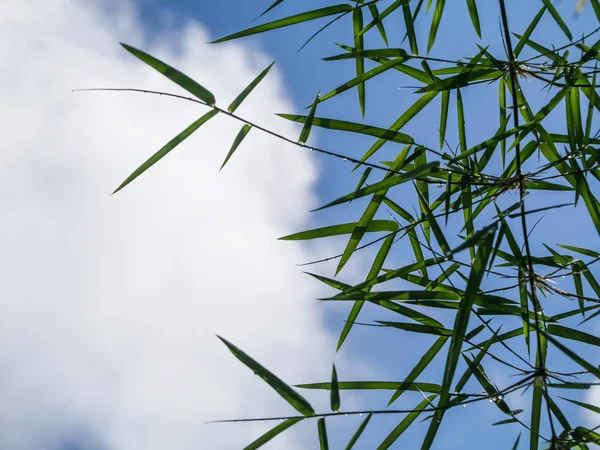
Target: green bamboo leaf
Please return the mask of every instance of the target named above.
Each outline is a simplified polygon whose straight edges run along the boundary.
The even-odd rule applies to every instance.
[[[402,6],[404,20],[406,28],[407,37],[408,37],[412,55],[419,55],[417,40],[414,27],[414,22],[411,11],[409,2],[404,2]]]
[[[400,116],[388,129],[392,131],[397,131],[400,129],[416,116],[431,100],[437,96],[437,92],[431,92],[423,95]],[[360,161],[363,162],[367,160],[388,141],[380,138],[376,143],[372,145],[366,153],[361,157]]]
[[[448,339],[448,336],[440,336],[434,343],[423,355],[412,370],[407,376],[403,383],[397,386],[396,390],[388,402],[388,407],[400,397],[406,390],[410,390],[418,376],[428,367],[431,362],[443,347]],[[441,392],[439,391],[428,391],[421,389],[426,392]],[[438,384],[435,388],[441,388]]]
[[[439,166],[439,162],[435,161],[419,167],[408,172],[396,175],[386,178],[380,182],[374,184],[339,198],[315,210],[316,211],[324,209],[372,194],[406,182],[422,176],[425,176],[436,171]]]
[[[445,0],[437,0],[431,27],[429,36],[428,45],[428,54],[430,51],[434,44],[439,27],[444,9],[445,4]]]
[[[395,235],[390,235],[385,239],[376,256],[367,277],[369,279],[375,277],[379,274],[392,246],[394,241]],[[362,308],[364,301],[358,299],[354,304],[349,314],[339,338],[336,348],[336,353],[340,349],[348,335]],[[342,290],[348,289],[350,286],[345,285],[345,286]]]
[[[518,448],[518,447],[520,440],[521,434],[519,434],[512,448],[512,450],[517,450]]]
[[[352,11],[352,6],[347,4],[340,4],[331,6],[298,14],[250,28],[224,37],[211,42],[212,43],[218,43],[240,38],[296,24],[329,16],[333,15],[346,13]]]
[[[458,246],[453,250],[452,250],[446,255],[449,259],[455,254],[467,248],[471,248],[475,246],[488,237],[489,233],[490,234],[494,235],[498,227],[497,221],[479,230],[465,240],[462,244]]]
[[[370,79],[387,71],[404,62],[407,59],[403,57],[398,57],[382,64],[368,71],[363,74],[352,79],[336,88],[323,96],[319,99],[319,103],[327,100]]]
[[[439,393],[441,389],[440,385],[432,383],[410,382],[406,381],[396,381],[392,382],[388,381],[361,381],[339,382],[337,387],[341,390],[396,390],[401,387],[404,390],[429,392],[430,393]],[[294,386],[303,389],[331,390],[331,382],[320,382],[316,383],[301,384]]]
[[[480,24],[479,17],[475,0],[467,0],[467,3],[470,17],[474,28],[479,38],[481,39],[481,28]]]
[[[395,0],[392,4],[387,7],[379,16],[377,22],[375,19],[368,24],[360,31],[360,35],[363,35],[379,23],[386,17],[396,10],[398,7],[407,2],[407,0]]]
[[[446,90],[442,92],[441,108],[440,121],[440,127],[439,131],[440,135],[440,150],[444,147],[445,138],[447,122],[449,105],[450,95],[450,90]],[[447,179],[451,180],[451,176]]]
[[[287,419],[269,431],[247,446],[244,450],[253,450],[258,449],[278,435],[302,420],[304,418],[291,418]]]
[[[388,48],[380,49],[360,50],[353,48],[349,52],[323,58],[324,61],[328,61],[352,59],[373,58],[405,58],[405,60],[409,60],[410,56],[404,49],[398,48]]]
[[[123,43],[120,44],[129,52],[148,65],[153,68],[190,93],[207,104],[213,106],[216,101],[213,94],[188,76],[180,72],[174,68],[146,53],[140,50]]]
[[[562,399],[589,410],[598,414],[600,414],[600,407],[583,402],[562,397],[559,398],[563,398]]]
[[[354,44],[357,52],[364,51],[364,39],[361,33],[363,26],[363,17],[361,8],[355,8],[353,12],[353,22]],[[365,114],[365,85],[363,81],[357,85],[359,102],[362,118]],[[364,57],[357,57],[355,61],[356,71],[356,76],[359,77],[363,76],[364,72]]]
[[[279,238],[279,240],[306,240],[315,239],[339,235],[350,234],[353,232],[358,223],[357,221],[353,223],[349,223],[330,226],[314,229],[292,234]],[[398,225],[396,222],[389,220],[372,220],[365,232],[393,232],[398,230]]]
[[[320,446],[320,450],[327,450],[329,449],[327,433],[326,426],[325,418],[320,418],[318,421],[318,431]]]
[[[380,18],[378,9],[376,4],[369,4],[368,7],[371,14],[373,18],[373,22],[375,22],[379,32],[386,46],[388,46],[388,41],[385,29],[383,23]]]
[[[365,233],[373,219],[387,193],[388,189],[384,189],[374,195],[369,204],[363,213],[345,248],[341,258],[336,269],[336,274],[338,274],[349,260],[363,238]],[[385,174],[385,179],[392,177],[394,173],[403,167],[411,146],[407,146],[400,152],[390,167],[391,171]]]
[[[433,400],[437,397],[437,393],[426,398],[415,407],[412,412],[408,413],[377,448],[377,450],[384,450],[390,448],[393,444],[402,434],[419,416],[427,407],[431,405]]]
[[[543,387],[544,378],[539,376],[534,379],[533,386],[533,391],[531,409],[530,442],[530,450],[539,450],[539,445],[541,417],[542,402],[544,390]],[[538,334],[538,339],[540,339],[539,348],[541,352],[538,350],[536,353],[536,367],[545,367],[546,354],[547,350],[547,341],[545,338],[546,334]]]
[[[240,349],[220,336],[217,336],[228,348],[234,356],[261,378],[268,384],[293,407],[304,416],[312,416],[316,414],[310,403],[288,385],[271,372]]]
[[[272,4],[262,13],[253,20],[256,20],[263,16],[280,4],[285,0],[277,0]]]
[[[218,170],[222,170],[233,154],[246,136],[248,134],[252,127],[251,125],[245,124],[240,130],[237,135],[220,169]]]
[[[595,258],[600,258],[600,252],[584,248],[574,246],[558,244],[561,247],[581,254]]]
[[[457,113],[458,127],[459,141],[461,153],[465,153],[467,149],[466,136],[466,124],[464,115],[464,111],[462,97],[460,89],[456,88]]]
[[[381,321],[377,321],[375,322],[385,326],[395,328],[413,333],[429,334],[441,336],[451,336],[453,331],[443,328],[419,324],[397,322]]]
[[[504,129],[503,124],[507,122],[507,116],[506,93],[506,82],[503,76],[499,81],[499,111],[500,127]],[[502,167],[505,168],[506,148],[506,140],[501,140],[500,144],[501,146],[501,151]]]
[[[211,110],[191,124],[184,130],[172,139],[134,171],[131,175],[125,179],[113,193],[113,194],[119,191],[129,184],[165,156],[187,138],[201,126],[213,117],[218,114],[219,110]]]
[[[600,348],[600,338],[596,336],[580,331],[576,329],[570,328],[555,324],[552,324],[547,327],[547,333],[551,334],[551,335],[581,342],[592,345],[599,346]]]
[[[447,241],[439,225],[435,216],[429,206],[427,201],[424,196],[421,192],[421,190],[417,189],[417,193],[419,197],[421,207],[422,207],[427,220],[427,222],[430,226],[442,251],[444,255],[451,254],[451,250]]]
[[[346,450],[351,450],[354,446],[362,434],[369,422],[372,416],[372,413],[371,413],[367,415],[367,417],[361,423],[359,427],[352,437],[347,446],[346,445]]]
[[[341,300],[363,300],[370,301],[395,300],[399,301],[431,299],[444,300],[461,300],[462,296],[455,292],[450,291],[432,290],[401,290],[372,292],[356,291],[348,293],[343,292],[330,299]],[[320,299],[324,300],[328,299]]]
[[[314,117],[311,125],[332,130],[344,131],[372,136],[389,141],[406,144],[410,144],[414,142],[413,138],[406,134],[391,130],[358,123],[334,119]],[[277,114],[278,116],[291,121],[302,123],[306,122],[308,116],[287,114]]]
[[[340,406],[340,397],[338,381],[337,372],[334,363],[332,371],[332,377],[330,393],[330,402],[332,411],[339,412]]]
[[[481,362],[489,350],[489,348],[496,342],[492,339],[489,339],[480,349],[480,350],[475,357],[471,362],[477,367]],[[469,366],[465,371],[457,383],[455,387],[455,392],[461,392],[464,387],[474,372]],[[466,336],[464,340],[467,341],[471,339]],[[495,335],[498,335],[499,331],[498,329]],[[483,324],[480,326],[484,328]],[[464,352],[463,355],[464,358]]]
[[[564,345],[554,338],[552,335],[542,332],[544,336],[566,355],[586,370],[593,374],[598,378],[600,378],[600,369],[592,364]]]
[[[595,96],[590,96],[588,104],[588,108],[586,122],[585,137],[585,141],[588,145],[592,140],[591,132],[594,112],[595,104]],[[592,80],[591,89],[594,92],[596,92],[597,80],[597,62],[596,64]]]
[[[265,77],[275,63],[274,60],[270,65],[259,74],[236,98],[228,107],[228,112],[233,113],[237,109],[246,98],[254,89]]]
[[[577,437],[584,442],[588,442],[598,444],[600,444],[600,434],[592,430],[586,428],[582,426],[575,427],[575,437]]]
[[[539,11],[529,25],[525,32],[521,37],[519,41],[515,47],[513,52],[516,57],[518,57],[521,51],[529,39],[531,35],[539,23],[542,17],[546,10],[546,5],[544,5]]]
[[[302,144],[306,143],[310,134],[311,129],[313,122],[314,116],[319,99],[320,93],[318,93],[313,103],[309,112],[308,116],[305,117],[304,124],[298,142]]]
[[[569,40],[572,40],[572,35],[568,27],[564,21],[561,16],[555,8],[550,0],[542,0],[548,11],[553,18],[561,29],[565,35]]]
[[[498,390],[492,383],[488,376],[482,367],[463,354],[462,356],[479,383],[488,395],[491,401],[504,413],[508,415],[512,415],[512,411],[508,405],[504,400],[503,397]]]
[[[442,407],[446,405],[450,397],[450,388],[456,369],[461,352],[462,346],[471,314],[471,309],[475,302],[475,298],[477,294],[484,275],[485,271],[493,246],[493,235],[489,235],[480,245],[468,279],[464,297],[458,309],[456,316],[451,340],[446,362],[439,404]],[[444,415],[445,409],[438,409],[435,413],[422,445],[422,450],[430,450]]]

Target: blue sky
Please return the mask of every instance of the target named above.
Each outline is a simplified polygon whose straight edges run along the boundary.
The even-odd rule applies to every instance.
[[[360,174],[346,177],[352,165],[258,137],[239,152],[221,175],[215,174],[237,127],[227,123],[192,142],[199,148],[208,142],[218,155],[190,156],[186,147],[118,197],[107,195],[143,158],[194,119],[190,106],[159,99],[107,94],[67,97],[64,89],[99,86],[141,86],[173,89],[119,48],[119,40],[159,53],[229,100],[269,62],[277,59],[275,70],[242,113],[294,137],[300,130],[269,114],[276,112],[299,113],[318,91],[326,92],[352,77],[352,63],[322,63],[319,58],[338,53],[332,42],[351,43],[350,20],[341,20],[299,53],[295,52],[318,27],[315,23],[273,32],[230,45],[208,46],[208,41],[243,28],[269,4],[235,0],[216,2],[141,0],[128,3],[61,2],[69,22],[38,2],[8,8],[7,31],[0,35],[6,60],[29,63],[36,90],[16,72],[11,78],[16,113],[5,107],[5,117],[38,117],[38,129],[10,130],[17,151],[8,158],[7,178],[31,208],[25,211],[11,203],[16,219],[7,231],[24,255],[17,265],[7,256],[2,264],[33,275],[36,283],[15,280],[8,290],[16,299],[18,292],[27,307],[40,307],[29,299],[46,293],[57,302],[66,289],[70,307],[81,313],[73,330],[63,312],[46,305],[39,314],[39,334],[21,331],[13,347],[34,353],[34,358],[20,358],[3,346],[5,366],[13,368],[6,383],[35,406],[36,395],[45,400],[29,422],[3,410],[2,415],[38,438],[23,448],[69,450],[144,448],[164,442],[175,432],[181,448],[235,448],[260,433],[265,426],[222,425],[198,426],[206,419],[285,413],[285,405],[222,348],[209,334],[221,332],[290,382],[327,380],[336,339],[347,313],[345,304],[314,304],[325,291],[293,265],[337,253],[346,245],[343,239],[299,245],[273,240],[279,236],[322,225],[357,220],[362,203],[308,216],[307,210],[352,190]],[[356,326],[341,353],[334,356],[341,378],[402,379],[430,342],[409,339],[393,331]],[[489,427],[503,416],[488,402],[448,414],[435,449],[481,448],[476,439],[481,431],[489,450],[509,448],[519,431],[516,427]],[[391,74],[367,86],[367,123],[387,127],[416,96]],[[461,1],[457,8],[447,8],[432,57],[452,52],[457,58],[473,54],[475,34],[466,18],[466,5]],[[468,111],[467,140],[476,144],[498,128],[493,99],[497,90],[484,87],[463,92]],[[352,156],[361,155],[370,140],[313,130],[311,143]],[[350,92],[319,107],[318,115],[359,121],[357,94]],[[495,2],[479,2],[486,46],[501,56]],[[422,118],[404,129],[423,142],[437,143],[437,101]],[[316,423],[305,423],[287,440],[274,440],[271,448],[316,448]],[[395,416],[375,419],[356,448],[372,449],[399,420]],[[330,422],[330,448],[341,448],[357,426],[357,417]],[[511,27],[521,32],[542,2],[509,5]],[[539,228],[540,237],[568,229],[582,214],[577,211],[566,220],[559,214],[548,216]],[[353,282],[367,272],[372,250],[356,256],[342,280]],[[567,1],[559,4],[573,30],[591,30],[596,23],[589,13],[575,18]],[[273,18],[323,6],[322,0],[284,3],[268,17]],[[387,396],[342,398],[347,409],[384,406]],[[555,37],[565,43],[556,26],[547,16],[534,37],[543,42]],[[397,448],[416,448],[427,423],[406,432]],[[581,220],[577,236],[564,244],[584,245],[594,231],[590,223]],[[186,373],[180,380],[175,370],[148,376],[162,356]],[[221,380],[235,395],[208,400],[194,409]],[[179,299],[172,307],[161,306],[167,298],[216,298],[200,308]],[[27,308],[9,316],[25,330]],[[13,33],[25,38],[12,54],[7,43]],[[94,293],[102,306],[110,296],[111,308],[80,302]],[[397,266],[409,260],[400,249],[388,263]],[[191,362],[197,350],[189,341],[202,345],[203,362]],[[422,379],[436,380],[440,365],[428,369]],[[308,394],[323,409],[327,408],[326,395]],[[40,141],[48,143],[55,154],[33,150]],[[381,319],[381,312],[368,309],[362,320]],[[164,423],[185,409],[185,416],[170,428]],[[36,62],[19,59],[19,53],[38,52]],[[403,405],[416,405],[420,396],[405,394]],[[39,248],[44,250],[39,267],[29,268],[26,261],[40,257]],[[70,251],[50,245],[69,237]],[[389,34],[393,46],[401,39],[402,28]],[[192,381],[199,371],[206,375],[199,388]],[[24,373],[45,373],[46,363],[52,376],[28,377]],[[45,332],[62,336],[46,345]],[[540,106],[546,97],[542,92],[531,97]],[[175,387],[155,396],[163,382]],[[381,47],[383,42],[373,37],[366,46]],[[18,437],[5,435],[2,442],[19,442]],[[280,281],[268,289],[274,270]],[[42,88],[42,79],[51,78],[49,91]],[[195,336],[194,317],[204,332]],[[417,25],[420,33],[427,31],[428,21]],[[331,264],[319,272],[332,276]],[[450,132],[447,139],[454,144],[458,138]],[[41,236],[34,223],[44,223]],[[36,409],[23,407],[23,416]],[[505,384],[512,380],[499,372]],[[76,381],[90,376],[89,384]]]

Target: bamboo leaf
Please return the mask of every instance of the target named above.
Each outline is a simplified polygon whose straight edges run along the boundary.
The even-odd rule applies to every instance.
[[[319,99],[320,93],[318,93],[313,103],[309,112],[308,116],[305,117],[304,124],[298,142],[302,144],[306,143],[310,134],[311,129],[313,122],[314,116]]]
[[[568,27],[564,21],[561,16],[555,8],[550,0],[542,0],[547,9],[550,14],[569,40],[572,40],[572,36],[570,31]]]
[[[435,161],[419,167],[411,171],[386,178],[380,182],[374,184],[339,198],[315,210],[316,211],[324,209],[372,194],[406,182],[422,176],[425,176],[436,171],[439,166],[439,162]]]
[[[222,170],[233,154],[246,136],[248,134],[252,127],[251,125],[245,124],[240,130],[237,135],[220,169],[218,170]]]
[[[311,125],[332,130],[344,131],[372,136],[389,141],[405,144],[410,144],[414,142],[413,138],[406,134],[391,130],[358,123],[334,119],[314,117]],[[306,122],[308,116],[287,114],[277,114],[278,116],[291,121],[302,123]]]
[[[120,44],[129,52],[148,65],[153,68],[190,93],[207,104],[213,106],[216,101],[214,96],[211,92],[183,73],[152,56],[142,51],[123,43]]]
[[[401,387],[404,390],[429,392],[432,393],[439,393],[441,389],[440,385],[432,383],[409,382],[405,381],[396,381],[392,382],[388,381],[357,381],[339,382],[338,386],[340,390],[396,390]],[[318,383],[301,384],[294,386],[299,388],[306,389],[331,390],[331,382],[322,382]]]
[[[493,235],[489,235],[480,245],[468,279],[465,295],[458,309],[456,316],[445,368],[442,386],[442,391],[440,395],[439,406],[445,406],[449,399],[450,386],[454,376],[471,314],[471,310],[484,275],[486,266],[492,250],[493,242]],[[444,414],[444,409],[438,409],[435,413],[422,445],[422,450],[427,450],[431,448]]]
[[[284,27],[333,15],[346,13],[352,11],[352,6],[347,4],[339,4],[337,5],[331,6],[298,14],[250,28],[224,37],[211,42],[212,43],[218,43],[240,38]]]
[[[470,17],[474,28],[479,38],[481,39],[481,28],[480,24],[479,17],[475,0],[467,0],[467,3]]]
[[[445,4],[445,0],[437,0],[431,27],[429,36],[428,45],[428,54],[433,46],[435,41],[441,20],[444,9]]]
[[[234,356],[272,387],[275,391],[300,413],[305,416],[313,416],[315,413],[310,403],[283,381],[240,349],[220,336],[217,336],[228,348]]]
[[[377,450],[382,450],[390,448],[393,444],[412,423],[417,419],[424,409],[426,409],[437,396],[437,393],[426,398],[417,405],[412,412],[408,413],[404,418],[392,431],[377,448]]]
[[[372,413],[371,413],[367,415],[367,416],[361,423],[361,424],[351,439],[346,447],[346,450],[351,450],[354,446],[362,434],[369,422],[372,416]]]
[[[355,8],[353,11],[353,21],[354,43],[357,52],[364,51],[364,39],[361,33],[363,26],[363,17],[361,8]],[[363,81],[357,85],[358,91],[359,104],[362,116],[364,117],[365,113],[365,85]],[[359,77],[363,76],[364,72],[364,57],[357,57],[355,61],[356,71],[356,76]]]
[[[354,230],[358,222],[350,223],[329,226],[305,231],[289,235],[279,238],[279,240],[307,240],[347,234],[351,234]],[[389,220],[372,220],[365,232],[392,232],[398,230],[398,225],[396,222]]]
[[[547,333],[551,334],[551,335],[577,341],[588,344],[598,346],[600,347],[600,338],[598,337],[573,328],[566,327],[556,324],[552,324],[547,327]]]
[[[377,276],[379,273],[389,253],[394,241],[395,235],[390,235],[385,239],[376,256],[367,277],[369,279]],[[339,338],[336,348],[336,353],[341,348],[360,312],[364,303],[364,300],[357,300],[354,304],[349,314]],[[342,290],[348,289],[350,287],[346,285]]]
[[[235,111],[260,82],[263,80],[275,63],[274,60],[270,65],[259,74],[236,98],[228,107],[228,111],[231,113],[235,112]]]
[[[318,421],[318,431],[320,446],[320,450],[327,450],[329,449],[327,433],[326,426],[325,418],[320,418]]]
[[[340,406],[340,397],[338,381],[337,372],[334,363],[332,371],[332,377],[330,393],[330,402],[332,411],[339,412]]]
[[[129,184],[165,156],[205,123],[213,117],[218,114],[219,110],[212,110],[207,113],[195,121],[184,130],[172,139],[134,171],[131,175],[125,179],[113,193],[113,194],[119,191]]]
[[[393,394],[388,403],[388,407],[400,397],[406,390],[410,390],[418,376],[428,367],[431,362],[443,347],[448,339],[448,336],[440,336],[434,343],[423,355],[402,383],[396,388],[396,392]],[[420,389],[426,392],[441,392],[439,391],[435,391]],[[441,387],[436,385],[437,389]]]
[[[258,449],[278,435],[302,420],[302,418],[291,418],[287,419],[257,439],[247,446],[244,450],[253,450]]]

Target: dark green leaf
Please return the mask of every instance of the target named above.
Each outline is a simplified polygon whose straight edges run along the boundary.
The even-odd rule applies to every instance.
[[[293,407],[304,416],[313,416],[315,413],[310,403],[288,385],[271,372],[240,349],[223,338],[219,336],[217,336],[228,348],[234,356],[261,378],[268,384]]]
[[[271,440],[279,434],[286,430],[300,421],[304,419],[301,418],[291,418],[287,419],[269,431],[247,446],[244,450],[254,450],[259,448]]]
[[[320,450],[327,450],[329,449],[327,433],[326,426],[325,418],[320,418],[318,421],[318,430],[320,446]]]
[[[350,234],[353,232],[358,222],[353,223],[349,223],[330,226],[320,228],[296,233],[279,238],[281,240],[307,240],[339,235]],[[392,232],[398,230],[398,225],[396,222],[389,220],[372,220],[366,231],[369,232]]]
[[[351,450],[359,439],[370,420],[372,416],[372,414],[368,414],[355,433],[352,437],[347,446],[346,445],[346,450]]]
[[[311,125],[332,130],[336,130],[357,133],[376,137],[390,141],[406,144],[410,144],[414,142],[413,138],[406,134],[391,130],[358,123],[326,118],[314,117]],[[306,123],[307,116],[287,114],[276,114],[285,119],[301,123]]]
[[[218,114],[219,110],[211,110],[191,124],[184,130],[172,139],[134,171],[113,193],[113,194],[121,190],[126,186],[151,167],[187,138],[201,126],[213,117]]]
[[[415,407],[412,412],[408,413],[402,420],[377,448],[377,450],[382,450],[390,448],[393,444],[412,423],[416,420],[423,410],[430,406],[432,401],[437,397],[437,393],[426,398]]]
[[[337,5],[331,6],[299,14],[274,21],[238,32],[216,40],[210,43],[217,43],[227,41],[260,33],[308,21],[325,17],[336,14],[346,13],[352,11],[352,6],[345,4],[339,4]]]
[[[274,61],[265,69],[244,89],[228,107],[228,112],[233,113],[254,89],[265,77],[275,63]]]
[[[227,155],[220,169],[221,171],[233,154],[237,148],[246,136],[252,127],[251,125],[245,124],[240,130],[233,143],[230,150]]]
[[[214,95],[209,91],[186,75],[180,72],[174,68],[146,53],[142,51],[123,43],[120,43],[124,48],[139,59],[144,62],[199,99],[209,105],[214,105],[216,101]]]
[[[331,389],[330,392],[330,402],[332,411],[338,412],[340,408],[340,395],[339,390],[337,372],[334,364],[333,366],[332,373]]]

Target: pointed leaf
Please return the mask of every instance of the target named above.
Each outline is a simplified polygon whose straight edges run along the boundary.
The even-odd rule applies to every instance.
[[[254,89],[265,77],[275,63],[274,60],[270,65],[259,74],[236,98],[228,107],[228,112],[233,113]]]
[[[201,117],[172,139],[141,165],[124,181],[121,184],[113,193],[114,194],[122,189],[134,180],[151,167],[187,138],[201,126],[220,112],[217,110],[212,110]]]
[[[220,169],[221,171],[231,157],[253,126],[246,124],[240,129],[237,135]]]
[[[369,422],[372,416],[372,413],[371,413],[367,415],[367,416],[362,422],[361,424],[351,439],[346,447],[346,450],[351,450],[354,446],[362,434]]]
[[[254,450],[259,448],[287,429],[304,419],[300,418],[291,418],[287,419],[269,431],[247,446],[244,450]]]
[[[217,336],[228,348],[234,356],[261,378],[268,384],[293,407],[304,416],[312,416],[316,414],[310,403],[288,385],[271,372],[240,349],[223,338],[219,336]]]
[[[216,101],[214,95],[209,91],[192,79],[170,66],[148,54],[142,51],[123,43],[120,43],[124,48],[139,59],[144,62],[199,99],[210,105],[214,105]]]
[[[350,234],[353,232],[358,222],[350,223],[329,226],[305,231],[289,235],[279,238],[279,240],[307,240],[339,235]],[[392,232],[398,230],[398,225],[396,222],[389,220],[372,220],[366,231],[369,232]]]
[[[308,21],[336,14],[346,13],[352,11],[352,6],[347,4],[340,4],[310,11],[281,19],[247,29],[224,37],[211,42],[212,43],[218,43],[252,35]]]

